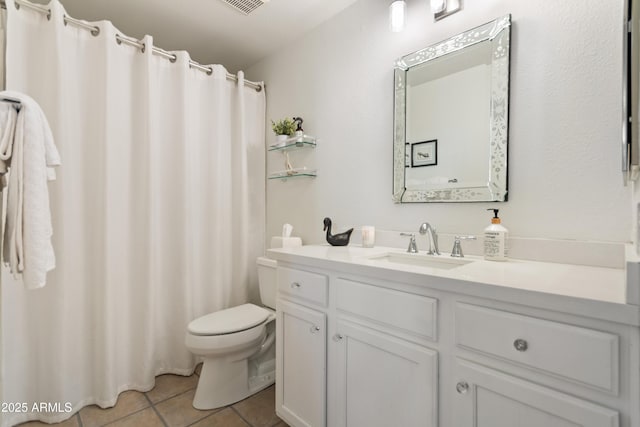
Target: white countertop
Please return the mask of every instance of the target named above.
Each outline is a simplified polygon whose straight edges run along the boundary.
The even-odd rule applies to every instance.
[[[358,246],[334,247],[327,245],[309,245],[293,248],[269,249],[269,256],[275,260],[335,270],[433,288],[446,291],[455,292],[513,302],[561,311],[571,311],[579,315],[587,315],[617,322],[636,325],[640,324],[640,307],[626,303],[626,283],[627,277],[625,269],[599,267],[509,259],[504,262],[487,261],[480,257],[470,256],[464,259],[475,261],[449,270],[422,266],[401,264],[369,258],[391,253],[405,253],[402,249],[384,247],[364,248]],[[449,254],[442,254],[434,259],[450,259]]]

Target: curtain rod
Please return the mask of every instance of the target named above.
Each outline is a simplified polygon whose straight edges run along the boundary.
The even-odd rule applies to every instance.
[[[62,19],[65,25],[70,23],[78,27],[88,30],[94,36],[98,36],[100,32],[99,27],[90,24],[84,21],[70,17],[65,14]],[[17,10],[22,6],[46,15],[49,21],[51,18],[51,11],[50,9],[40,5],[21,0],[13,0]],[[115,39],[118,44],[124,43],[139,48],[143,53],[146,48],[145,43],[116,33]],[[167,59],[172,63],[176,61],[177,55],[160,48],[153,46],[152,53]],[[209,75],[213,73],[212,67],[205,66],[193,60],[189,60],[189,67],[202,71]],[[262,84],[254,82],[248,80],[244,80],[244,85],[254,88],[259,93],[262,89]],[[227,80],[238,82],[237,75],[227,72],[226,75]],[[6,10],[6,4],[5,0],[0,0],[0,7]]]

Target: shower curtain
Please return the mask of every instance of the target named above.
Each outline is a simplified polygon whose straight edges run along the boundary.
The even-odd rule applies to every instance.
[[[256,298],[257,290],[256,258],[264,249],[264,159],[265,93],[243,85],[243,75],[239,73],[239,83],[228,81],[223,66],[213,65],[211,75],[190,67],[187,52],[178,52],[175,63],[152,53],[153,39],[147,35],[144,50],[116,42],[116,34],[123,35],[108,21],[97,22],[98,35],[63,21],[64,9],[57,0],[50,1],[51,18],[6,0],[7,7],[6,88],[23,92],[34,98],[47,114],[62,160],[55,181],[49,184],[54,231],[53,241],[57,262],[43,289],[29,292],[3,268],[1,301],[2,381],[0,394],[5,402],[27,403],[29,412],[4,413],[3,426],[34,419],[54,422],[63,420],[87,404],[114,405],[119,392],[129,389],[148,390],[154,386],[154,376],[163,373],[191,374],[196,361],[183,344],[187,324],[195,317]],[[31,412],[32,403],[58,404],[58,411]]]

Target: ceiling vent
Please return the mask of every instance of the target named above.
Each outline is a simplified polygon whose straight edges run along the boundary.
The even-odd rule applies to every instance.
[[[221,0],[224,2],[246,15],[247,15],[255,10],[260,6],[267,2],[269,0]]]

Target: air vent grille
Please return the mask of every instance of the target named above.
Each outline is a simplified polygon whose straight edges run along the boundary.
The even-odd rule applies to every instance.
[[[252,12],[260,6],[264,4],[264,0],[221,0],[231,6],[237,10],[247,15]]]

